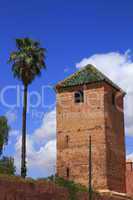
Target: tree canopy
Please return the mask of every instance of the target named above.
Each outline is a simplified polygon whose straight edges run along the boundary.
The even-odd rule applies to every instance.
[[[4,144],[5,146],[8,142],[8,139],[10,127],[9,127],[7,118],[4,116],[0,116],[0,156],[2,155]]]
[[[6,157],[4,155],[2,159],[0,159],[0,174],[4,174],[13,175],[15,174],[16,169],[14,165],[14,159],[11,157]]]
[[[28,85],[32,83],[36,76],[41,74],[41,69],[46,67],[45,62],[44,63],[45,57],[46,49],[40,47],[40,43],[31,39],[27,38],[22,38],[24,39],[16,39],[16,51],[12,52],[9,59],[9,63],[13,64],[12,65],[12,69],[14,76],[21,80],[22,81],[24,85]]]

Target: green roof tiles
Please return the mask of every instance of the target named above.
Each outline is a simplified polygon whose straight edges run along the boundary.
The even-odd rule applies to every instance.
[[[69,87],[82,85],[87,84],[103,81],[104,81],[110,84],[118,90],[122,91],[123,92],[121,89],[108,78],[96,68],[92,65],[88,65],[84,67],[75,73],[64,80],[59,82],[56,86],[55,85],[56,90],[61,89],[67,89]]]

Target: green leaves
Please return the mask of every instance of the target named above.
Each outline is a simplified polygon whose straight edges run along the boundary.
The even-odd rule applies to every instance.
[[[88,189],[85,187],[79,184],[73,183],[75,182],[68,180],[63,179],[65,178],[54,176],[56,177],[52,176],[47,178],[49,179],[48,180],[52,181],[57,185],[61,187],[63,187],[67,189],[68,189],[69,193],[69,200],[77,200],[77,194],[81,192],[88,192]]]
[[[14,165],[14,159],[10,157],[2,157],[4,158],[0,159],[0,174],[13,175],[15,174],[16,169]]]
[[[6,145],[8,141],[8,136],[10,128],[8,124],[8,121],[6,117],[5,116],[1,116],[0,119],[0,155],[1,157],[4,145]]]
[[[36,76],[41,74],[41,70],[46,67],[45,63],[45,59],[46,49],[40,47],[40,43],[31,39],[27,38],[24,38],[20,39],[16,39],[16,44],[17,50],[11,53],[10,55],[9,62],[12,66],[12,70],[15,77],[16,77],[23,82],[24,85],[27,85],[32,83],[32,82],[36,77]]]

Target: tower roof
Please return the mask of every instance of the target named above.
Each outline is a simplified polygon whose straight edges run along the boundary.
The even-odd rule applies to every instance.
[[[59,82],[55,87],[56,90],[61,89],[66,89],[70,87],[82,85],[94,83],[103,81],[109,84],[117,90],[120,91],[125,94],[125,92],[118,86],[114,83],[106,76],[95,67],[94,66],[89,64],[89,65],[86,66],[79,70],[75,73],[71,75],[62,81]]]

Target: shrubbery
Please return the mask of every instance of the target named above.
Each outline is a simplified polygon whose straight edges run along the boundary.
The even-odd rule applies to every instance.
[[[14,165],[14,159],[10,157],[8,157],[2,156],[4,157],[0,159],[0,174],[14,175],[16,170],[15,166]]]
[[[47,180],[54,182],[55,184],[61,187],[67,188],[69,192],[70,196],[69,194],[69,199],[72,200],[77,200],[77,193],[82,192],[88,192],[88,189],[85,187],[79,184],[76,184],[75,182],[63,179],[63,178],[55,176],[50,176],[52,177],[48,177]]]

